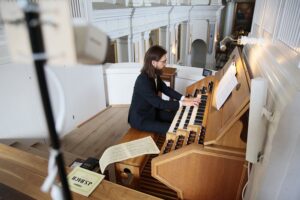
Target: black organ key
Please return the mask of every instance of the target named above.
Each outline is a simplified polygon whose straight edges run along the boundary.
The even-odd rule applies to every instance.
[[[196,132],[192,131],[190,132],[190,136],[195,136],[196,134]]]
[[[198,143],[200,144],[204,144],[205,134],[206,130],[205,127],[202,127],[200,134],[199,140]]]
[[[194,97],[198,97],[197,96],[199,93],[199,89],[196,89],[194,93]]]
[[[192,131],[190,131],[190,132],[187,143],[188,145],[193,143],[195,140],[196,136],[196,132]]]
[[[201,108],[199,107],[198,111],[203,112],[205,111],[205,108]]]
[[[207,88],[205,87],[203,87],[201,91],[201,94],[203,94],[207,93]]]
[[[176,149],[178,149],[182,147],[183,145],[183,144],[185,137],[181,135],[180,135],[177,140],[177,142],[175,148]]]
[[[174,140],[170,139],[167,141],[167,143],[163,152],[163,154],[170,152],[174,142]]]
[[[180,135],[178,139],[180,140],[184,140],[185,137],[181,135]]]

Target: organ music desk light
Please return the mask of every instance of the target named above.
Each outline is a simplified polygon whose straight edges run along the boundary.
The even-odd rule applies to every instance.
[[[261,38],[256,38],[245,36],[243,36],[239,37],[241,38],[235,39],[230,36],[229,36],[224,37],[220,42],[220,50],[222,51],[226,51],[227,47],[226,44],[230,42],[236,42],[237,44],[237,45],[254,44],[261,44],[265,41]]]
[[[71,19],[67,1],[52,1],[42,0],[37,3],[22,1],[0,1],[0,7],[11,56],[14,62],[26,64],[34,64],[46,118],[51,146],[48,170],[49,174],[42,186],[42,191],[47,192],[51,189],[51,196],[55,199],[72,199],[66,178],[66,174],[64,168],[64,163],[60,149],[59,137],[56,133],[61,131],[64,117],[64,106],[55,123],[53,115],[46,79],[48,74],[53,75],[46,64],[53,64],[63,66],[66,64],[75,64],[79,62],[86,64],[99,64],[103,62],[105,58],[109,41],[107,36],[102,32],[96,28],[84,23],[80,23],[73,27],[71,24]],[[55,183],[55,178],[58,171],[62,187],[62,192],[59,185]],[[19,138],[21,135],[4,135],[0,138]],[[32,138],[32,135],[22,135],[22,138]],[[64,95],[62,90],[59,95]],[[62,101],[65,99],[60,97]],[[57,82],[58,86],[61,83]],[[53,80],[58,81],[58,79]]]

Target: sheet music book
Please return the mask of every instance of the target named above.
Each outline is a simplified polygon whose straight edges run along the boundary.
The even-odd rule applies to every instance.
[[[150,135],[147,137],[128,142],[112,146],[106,149],[100,159],[99,162],[101,172],[104,173],[105,168],[110,164],[131,158],[139,156],[146,154],[158,154],[160,151]]]
[[[220,81],[216,92],[216,108],[219,110],[225,102],[228,97],[232,91],[236,86],[238,83],[236,76],[236,68],[235,63],[231,63],[231,64]]]
[[[68,177],[68,181],[70,188],[71,191],[78,193],[87,197],[89,196],[100,183],[104,178],[104,175],[85,169],[78,166],[72,170],[69,174]]]

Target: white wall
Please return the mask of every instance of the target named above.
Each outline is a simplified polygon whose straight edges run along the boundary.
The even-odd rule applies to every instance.
[[[300,139],[299,125],[300,117],[299,113],[300,109],[300,68],[298,67],[300,62],[300,28],[299,24],[300,4],[298,0],[261,0],[256,2],[254,17],[250,36],[258,38],[262,38],[266,41],[261,45],[248,45],[244,47],[244,53],[253,73],[255,77],[261,76],[266,78],[269,84],[268,93],[268,102],[267,106],[274,114],[275,120],[269,123],[266,138],[266,144],[264,148],[264,156],[261,162],[253,166],[246,194],[246,199],[272,200],[287,199],[292,200],[300,199],[300,174],[299,170],[300,162],[299,151],[300,153],[300,147],[299,143]]]
[[[142,64],[138,63],[118,63],[116,64],[105,64],[104,67],[104,76],[106,88],[107,101],[107,105],[122,104],[130,104],[133,92],[135,81],[137,77],[140,73],[140,70],[142,66]]]
[[[0,104],[0,138],[42,138],[47,137],[47,128],[42,105],[34,68],[29,65],[10,64],[0,65],[0,89],[1,93]],[[53,67],[51,68],[55,75],[47,74],[50,93],[51,93],[52,108],[56,119],[64,106],[65,108],[65,115],[61,133],[65,134],[69,132],[77,126],[105,108],[105,97],[102,67],[100,66],[92,67],[82,66],[78,66],[73,68],[61,67]],[[59,89],[53,80],[57,77],[63,89],[65,102],[60,102]]]
[[[78,125],[82,123],[106,108],[106,101],[104,80],[103,73],[103,66],[101,65],[87,66],[89,65],[79,65],[63,68],[53,68],[53,70],[61,82],[64,92],[65,90],[66,104],[66,113],[65,124],[63,133],[67,133],[74,129]]]
[[[208,40],[207,42],[208,25],[208,21],[206,20],[196,19],[198,20],[192,20],[190,23],[191,28],[191,33],[192,41],[194,41],[198,39],[204,40],[203,41],[207,44]]]

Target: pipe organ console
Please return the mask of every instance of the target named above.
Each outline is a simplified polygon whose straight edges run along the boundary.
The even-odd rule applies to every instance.
[[[158,156],[152,159],[152,176],[172,189],[177,192],[177,196],[181,199],[192,199],[194,200],[203,199],[207,200],[212,199],[241,199],[241,193],[245,179],[246,170],[245,155],[246,144],[241,138],[245,131],[247,112],[249,107],[250,91],[250,80],[248,72],[244,62],[238,49],[236,48],[231,55],[229,60],[226,64],[223,69],[217,72],[215,76],[211,76],[197,82],[187,88],[186,93],[190,96],[200,96],[202,102],[197,106],[183,106],[178,110],[166,136],[165,141]],[[238,84],[219,111],[214,106],[216,90],[223,75],[232,63],[235,62],[237,73]]]
[[[145,156],[127,160],[116,164],[116,175],[121,179],[125,173],[131,173],[134,180],[128,186],[149,194],[158,196],[164,199],[215,200],[226,200],[241,199],[241,193],[245,182],[246,168],[245,154],[246,144],[242,139],[247,128],[247,115],[249,106],[250,94],[250,81],[249,74],[238,49],[236,47],[225,66],[213,76],[207,77],[193,84],[186,88],[186,95],[191,96],[200,96],[201,100],[199,106],[182,106],[177,112],[165,138],[159,137],[157,144],[161,150],[158,156],[154,155],[147,161]],[[214,107],[216,90],[223,75],[229,67],[233,61],[236,67],[236,77],[238,81],[237,85],[219,111]],[[149,135],[153,134],[130,129],[126,135],[124,142],[129,137],[132,139],[140,137],[144,134]]]

